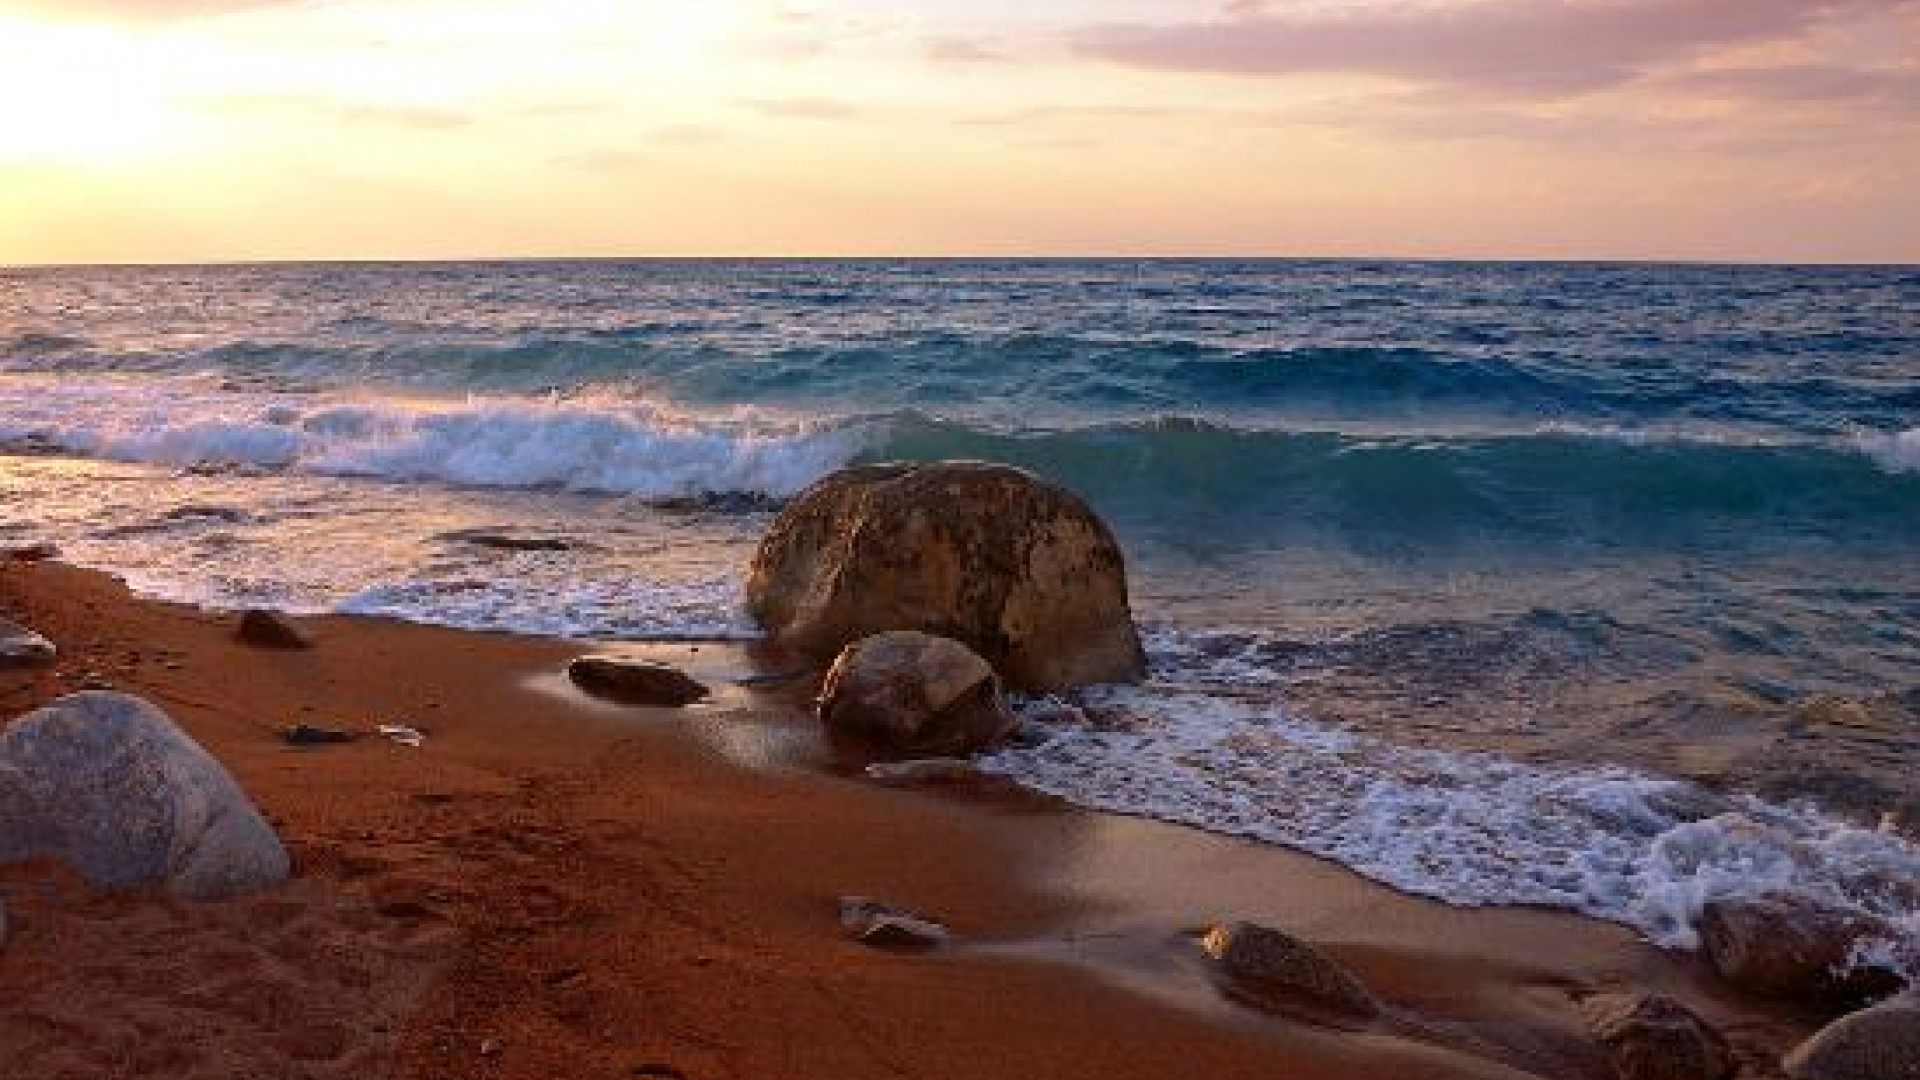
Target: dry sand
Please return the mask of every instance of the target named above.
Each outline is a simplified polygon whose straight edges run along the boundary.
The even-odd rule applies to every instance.
[[[10,717],[95,679],[154,700],[235,772],[295,852],[297,880],[285,889],[223,904],[185,905],[152,896],[97,896],[46,865],[0,871],[12,931],[0,958],[0,1076],[25,1080],[102,1077],[578,1080],[640,1076],[746,1080],[1251,1078],[1606,1077],[1576,1017],[1579,995],[1614,986],[1651,986],[1682,996],[1761,1062],[1810,1029],[1810,1021],[1727,995],[1694,960],[1659,953],[1621,929],[1554,912],[1459,910],[1397,894],[1314,858],[1171,827],[1079,811],[999,787],[905,791],[868,784],[823,746],[797,701],[806,688],[749,692],[728,681],[784,665],[734,645],[624,647],[621,651],[671,660],[724,690],[713,703],[677,712],[609,707],[572,694],[555,673],[588,645],[343,618],[307,619],[319,646],[301,653],[254,650],[232,640],[234,618],[133,598],[113,579],[54,563],[0,565],[0,611],[52,637],[63,653],[52,671],[0,676],[0,716]],[[1390,1007],[1377,1024],[1342,1030],[1262,1015],[1226,1002],[1209,982],[1188,930],[1217,918],[1255,918],[1300,934],[1351,966]],[[962,937],[953,951],[917,958],[874,952],[841,936],[834,901],[842,893],[870,894],[944,920]],[[276,732],[296,721],[361,728],[401,721],[428,732],[419,750],[375,738],[310,750],[284,746]]]

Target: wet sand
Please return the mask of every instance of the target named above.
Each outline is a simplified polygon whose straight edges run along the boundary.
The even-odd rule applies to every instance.
[[[1457,909],[1401,895],[1312,857],[1168,826],[1080,811],[996,785],[900,791],[866,782],[821,742],[792,685],[747,690],[732,681],[786,666],[735,644],[622,646],[616,651],[674,661],[722,690],[713,703],[675,712],[607,706],[574,694],[554,673],[590,645],[338,617],[306,620],[318,647],[297,653],[253,650],[232,639],[233,617],[137,599],[108,577],[47,562],[0,565],[0,612],[48,635],[63,651],[53,670],[0,675],[0,717],[97,681],[153,699],[234,772],[280,830],[296,860],[296,881],[265,896],[192,906],[150,896],[98,896],[44,865],[0,870],[11,928],[0,954],[0,1059],[19,1077],[364,1078],[830,1078],[1420,1078],[1608,1076],[1578,1023],[1578,997],[1615,986],[1673,992],[1720,1025],[1746,1057],[1768,1063],[1813,1023],[1726,993],[1695,959],[1660,953],[1620,928],[1550,911]],[[1265,1015],[1228,1002],[1209,981],[1190,930],[1225,917],[1257,919],[1301,935],[1351,967],[1390,1008],[1376,1024],[1338,1029]],[[834,901],[843,893],[869,894],[945,921],[961,938],[952,951],[917,958],[874,952],[841,936]],[[288,748],[276,732],[294,721],[360,728],[404,722],[428,733],[418,750],[370,736],[344,746]]]

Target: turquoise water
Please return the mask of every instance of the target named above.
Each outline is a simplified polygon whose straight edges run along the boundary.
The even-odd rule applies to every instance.
[[[1275,261],[665,261],[0,270],[0,534],[46,540],[155,594],[212,604],[371,612],[450,624],[605,637],[750,635],[739,609],[740,568],[778,501],[849,461],[960,456],[1015,462],[1082,492],[1113,522],[1126,548],[1157,681],[1124,702],[1144,745],[1045,717],[1033,725],[1052,750],[1017,751],[1007,768],[1069,797],[1317,849],[1402,886],[1467,903],[1512,896],[1592,910],[1681,945],[1698,899],[1767,859],[1737,845],[1675,846],[1700,822],[1645,794],[1673,782],[1756,802],[1738,814],[1786,837],[1764,851],[1832,850],[1829,828],[1899,832],[1920,809],[1920,269]],[[1480,839],[1429,828],[1440,848],[1380,860],[1418,824],[1389,813],[1365,851],[1322,842],[1380,791],[1433,793],[1451,767],[1417,755],[1496,755],[1459,768],[1488,780],[1442,814]],[[1559,822],[1537,863],[1605,850],[1619,865],[1527,880],[1448,863],[1447,851],[1515,845],[1525,819]],[[1334,770],[1305,729],[1359,739],[1346,794],[1322,805],[1300,795],[1299,761]],[[526,552],[472,544],[473,529],[554,542]],[[1212,755],[1271,735],[1286,754]]]

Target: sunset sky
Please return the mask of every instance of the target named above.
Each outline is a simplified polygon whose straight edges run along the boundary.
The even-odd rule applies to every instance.
[[[1920,261],[1920,0],[365,0],[0,0],[0,263],[330,257],[682,254],[1202,253]]]

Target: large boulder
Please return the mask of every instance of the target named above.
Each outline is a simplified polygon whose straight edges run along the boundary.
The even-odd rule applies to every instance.
[[[137,698],[110,692],[85,692],[66,697],[14,721],[0,735],[0,826],[0,860],[52,856],[65,861],[97,888],[113,889],[163,885],[173,893],[192,899],[214,898],[278,883],[289,874],[289,858],[276,835],[228,772],[155,707]]]
[[[1814,1034],[1787,1056],[1783,1063],[1787,1075],[1797,1080],[1920,1080],[1920,994],[1910,992],[1875,1007],[1843,1017]]]
[[[1678,1001],[1664,995],[1643,993],[1611,993],[1594,995],[1581,1003],[1590,1031],[1606,1050],[1618,1080],[1724,1080],[1734,1074],[1738,1064],[1726,1039],[1718,1031]]]
[[[998,677],[986,661],[958,641],[911,631],[878,634],[847,646],[828,672],[819,697],[818,712],[824,724],[835,734],[853,737],[892,752],[915,756],[966,754],[994,746],[1017,725],[1004,703]]]
[[[1345,1020],[1367,1021],[1379,1015],[1382,1007],[1355,976],[1310,945],[1279,930],[1248,923],[1235,923],[1211,927],[1201,943],[1230,995],[1250,1005],[1277,1012],[1299,1012]]]
[[[1017,468],[977,462],[879,464],[845,469],[821,480],[789,503],[768,532],[751,563],[747,587],[748,610],[783,644],[824,663],[853,641],[885,631],[915,630],[960,640],[985,657],[1015,690],[1049,690],[1090,683],[1139,681],[1147,668],[1128,605],[1123,555],[1108,528],[1079,497]]]
[[[0,618],[0,670],[16,668],[44,666],[53,663],[57,655],[56,647],[43,636],[27,628]]]
[[[1887,996],[1901,989],[1902,979],[1889,969],[1859,960],[1861,945],[1877,940],[1893,940],[1899,935],[1894,927],[1872,916],[1834,910],[1794,894],[1772,893],[1759,896],[1715,900],[1705,904],[1699,924],[1704,952],[1725,980],[1752,993],[1828,1008],[1847,1009]]]

